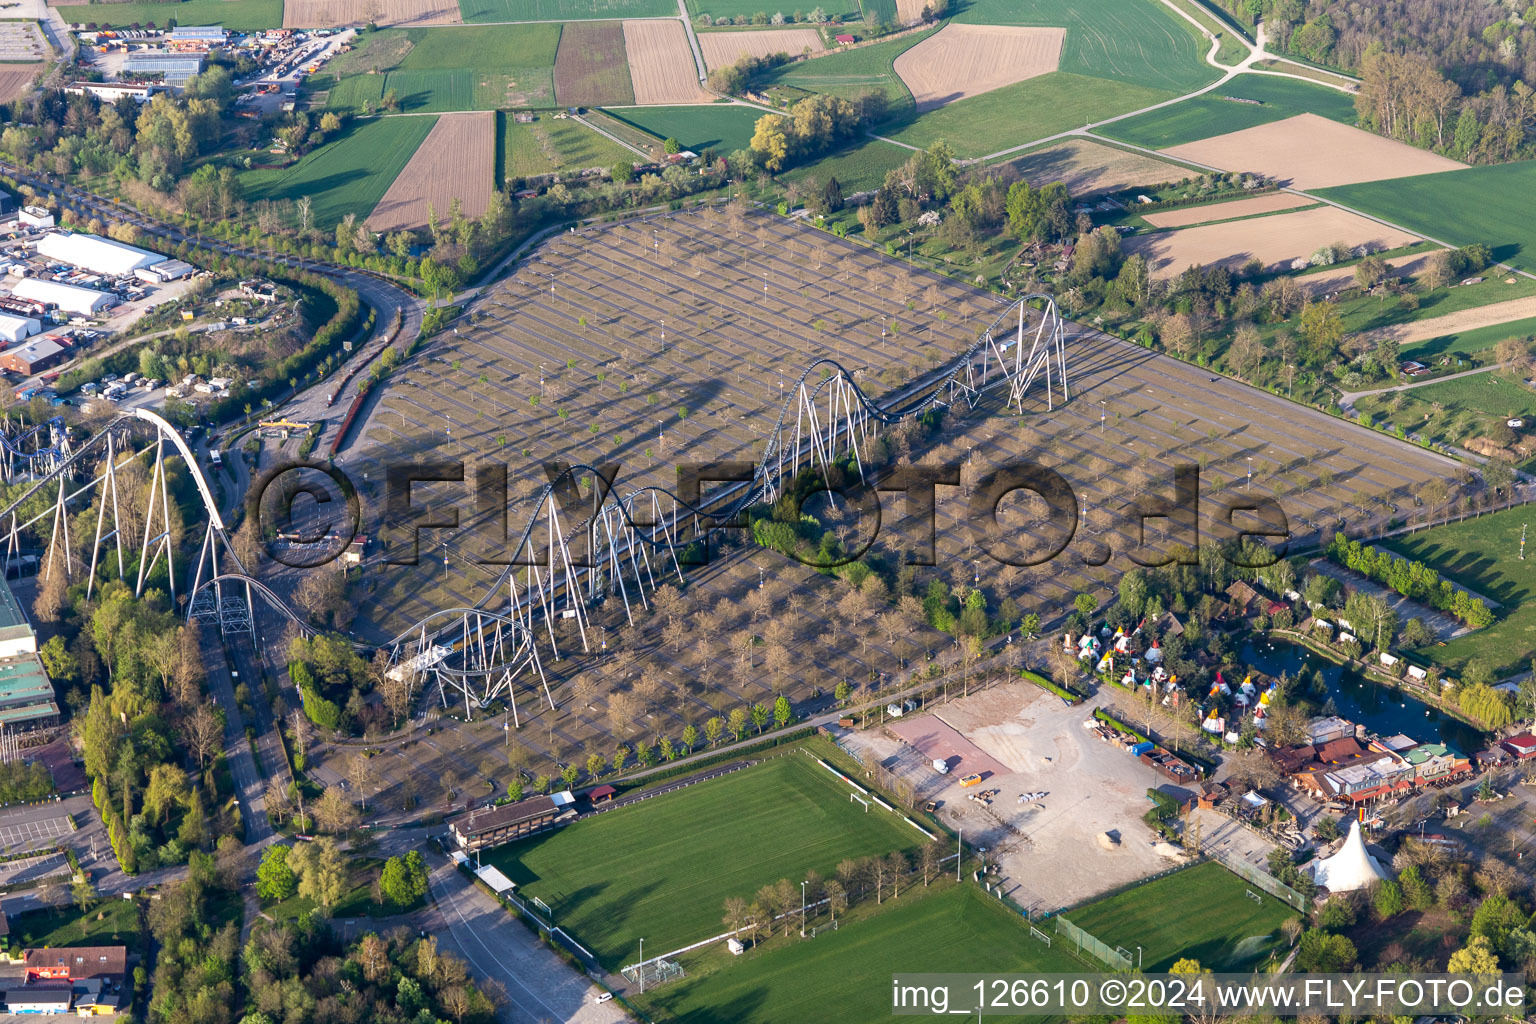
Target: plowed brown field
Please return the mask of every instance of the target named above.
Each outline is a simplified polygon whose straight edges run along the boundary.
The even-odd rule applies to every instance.
[[[452,199],[460,199],[464,215],[472,219],[483,214],[489,202],[494,176],[495,112],[444,113],[366,220],[373,230],[384,231],[419,228],[426,224],[429,203],[440,220],[446,220]]]
[[[680,22],[669,20],[633,20],[623,22],[624,36],[636,104],[668,104],[709,102],[712,98],[699,84],[696,67],[684,27]]]
[[[698,33],[698,38],[707,67],[712,69],[732,65],[743,56],[765,57],[780,53],[798,56],[808,47],[813,53],[824,49],[820,32],[809,28],[794,28],[753,31],[715,31]]]
[[[285,0],[283,26],[289,28],[327,28],[372,22],[382,26],[424,26],[462,24],[461,12],[456,0]]]
[[[592,106],[625,105],[634,102],[630,74],[626,59],[626,44],[621,22],[574,22],[563,25],[554,68],[554,81],[556,101],[564,106]]]
[[[1210,204],[1203,204],[1193,207],[1146,214],[1142,218],[1154,226],[1161,228],[1172,228],[1247,217],[1259,214],[1276,212],[1315,204],[1316,200],[1287,193],[1273,193],[1244,200]]]
[[[6,102],[19,98],[28,92],[35,77],[46,68],[45,63],[18,65],[0,65],[0,102]]]
[[[1182,167],[1151,157],[1084,140],[1077,139],[1027,154],[1011,162],[1020,176],[1036,187],[1053,182],[1062,181],[1075,198],[1097,192],[1115,191],[1130,187],[1162,183],[1185,177],[1189,172]]]
[[[894,69],[911,91],[920,112],[1057,70],[1065,29],[1053,28],[951,24],[902,53],[894,62]]]

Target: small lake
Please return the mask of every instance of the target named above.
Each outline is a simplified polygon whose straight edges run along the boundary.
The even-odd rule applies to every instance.
[[[1401,733],[1420,742],[1442,742],[1464,754],[1473,754],[1487,745],[1487,735],[1458,719],[1443,714],[1409,694],[1365,679],[1359,674],[1295,644],[1282,641],[1261,641],[1244,645],[1239,654],[1239,662],[1267,675],[1278,676],[1283,673],[1293,679],[1304,671],[1309,682],[1315,672],[1321,671],[1328,689],[1326,697],[1314,697],[1305,686],[1293,691],[1298,697],[1314,701],[1319,707],[1331,696],[1338,716],[1363,725],[1370,731],[1385,736]]]

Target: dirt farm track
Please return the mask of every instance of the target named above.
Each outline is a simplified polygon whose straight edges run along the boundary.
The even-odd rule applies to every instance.
[[[683,24],[672,20],[646,20],[642,21],[625,21],[623,25],[625,44],[633,83],[634,99],[637,104],[707,103],[713,98],[700,87],[690,45]]]
[[[815,29],[805,28],[753,31],[715,31],[698,33],[698,39],[707,67],[712,69],[733,64],[743,56],[765,57],[781,52],[797,57],[807,48],[814,53],[824,49],[820,34]]]
[[[951,24],[899,55],[894,62],[894,69],[909,88],[920,112],[1057,70],[1065,29],[1024,27]]]
[[[493,111],[441,114],[436,124],[368,217],[367,225],[380,232],[425,226],[429,203],[440,220],[446,218],[453,199],[460,200],[465,217],[478,218],[488,206],[493,185],[495,127]]]
[[[373,22],[382,26],[417,26],[454,25],[462,23],[460,8],[454,0],[286,0],[283,10],[283,27],[288,28],[323,28]]]

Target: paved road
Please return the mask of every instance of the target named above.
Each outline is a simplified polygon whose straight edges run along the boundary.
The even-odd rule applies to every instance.
[[[273,831],[266,817],[264,801],[265,781],[258,770],[245,733],[245,723],[236,703],[231,668],[226,660],[217,629],[210,625],[194,626],[199,630],[200,649],[212,700],[224,710],[226,716],[225,737],[225,755],[232,774],[245,828],[245,840],[248,847],[263,845],[273,838]],[[259,702],[254,692],[253,703]]]
[[[503,986],[508,998],[499,1017],[508,1024],[547,1024],[566,1021],[575,1024],[616,1024],[630,1019],[615,1003],[596,1004],[591,1000],[601,990],[568,966],[488,894],[473,883],[448,860],[437,862],[428,878],[432,904],[421,918],[422,928],[438,938],[440,948],[454,949],[469,963],[474,974]]]

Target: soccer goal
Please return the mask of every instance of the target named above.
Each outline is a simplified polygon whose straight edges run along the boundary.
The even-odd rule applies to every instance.
[[[1262,905],[1262,897],[1257,893],[1250,889],[1245,889],[1245,893],[1248,898],[1253,900],[1257,904]]]
[[[864,809],[868,813],[871,805],[869,801],[858,796],[856,793],[849,792],[850,802],[857,802],[863,805]]]
[[[1030,925],[1030,932],[1032,936],[1042,942],[1049,947],[1051,946],[1051,937],[1032,925]]]
[[[678,963],[661,958],[640,964],[622,967],[622,975],[632,983],[647,988],[684,977],[686,973]]]
[[[548,905],[538,897],[531,897],[532,903],[544,913],[552,922],[553,918],[552,911]]]

